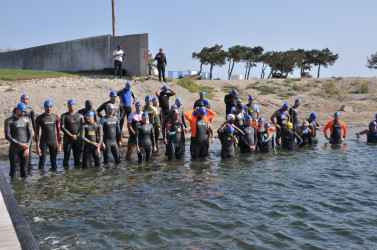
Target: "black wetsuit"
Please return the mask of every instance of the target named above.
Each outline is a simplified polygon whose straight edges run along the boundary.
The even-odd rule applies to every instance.
[[[60,124],[61,129],[64,133],[63,142],[64,157],[63,164],[64,167],[68,167],[70,165],[68,164],[69,160],[71,151],[72,149],[73,154],[75,167],[76,166],[80,165],[81,149],[81,145],[79,135],[81,127],[84,122],[83,116],[79,113],[71,114],[69,112],[62,114]],[[75,140],[72,139],[71,135],[76,135],[79,137]]]
[[[33,131],[35,135],[35,113],[34,109],[28,106],[27,105],[27,110],[23,117],[28,117],[32,125]],[[27,169],[30,170],[32,168],[31,161],[31,155],[32,151],[30,148],[29,154],[28,165]],[[15,115],[16,113],[16,109],[15,107],[12,114]],[[31,145],[32,145],[31,143],[30,147],[31,149]],[[32,144],[32,141],[31,142]]]
[[[231,93],[226,95],[225,94],[224,101],[226,105],[226,114],[230,114],[231,113],[231,109],[234,105],[232,104],[234,104],[234,100],[238,99],[237,98],[237,96],[233,96]]]
[[[370,129],[367,135],[367,143],[377,143],[377,130],[374,131],[374,132],[371,130]]]
[[[162,113],[162,117],[164,117],[169,114],[170,110],[169,102],[169,98],[172,96],[174,96],[173,93],[164,91],[161,91],[159,97],[158,96],[159,105],[161,109]]]
[[[57,167],[56,160],[58,147],[57,143],[57,139],[60,145],[61,141],[61,137],[59,118],[57,115],[53,114],[47,115],[45,112],[36,118],[36,141],[39,145],[42,155],[40,156],[39,165],[39,169],[43,169],[45,163],[47,151],[47,147],[49,148],[50,160],[51,165],[51,169],[56,169]],[[39,136],[39,131],[41,128],[41,136]]]
[[[196,121],[196,136],[191,138],[191,147],[190,145],[192,158],[202,157],[206,157],[208,154],[208,141],[207,134],[209,131],[207,122],[203,119],[201,119]]]
[[[301,142],[300,147],[308,146],[309,144],[310,139],[311,135],[311,132],[310,134],[307,128],[303,131],[303,134],[301,136],[302,140],[302,144]],[[303,127],[301,126],[299,126],[298,129],[303,130]]]
[[[97,116],[97,111],[93,109],[88,109],[85,108],[81,109],[77,112],[80,114],[84,117],[85,117],[87,112],[91,110],[92,111],[94,112],[94,121],[97,122],[99,121],[98,114]]]
[[[199,99],[195,101],[194,104],[193,109],[195,109],[197,107],[203,107],[203,101],[200,99]]]
[[[280,126],[280,130],[279,128],[276,128],[276,140],[277,142],[279,138],[282,131],[283,120],[284,121],[286,121],[287,117],[287,113],[289,112],[285,111],[281,110],[283,109],[279,109],[280,114],[277,117],[276,115],[277,122],[275,123]]]
[[[154,129],[152,124],[146,123],[142,124],[136,128],[136,141],[137,147],[138,145],[140,149],[140,153],[138,153],[138,158],[139,162],[148,161],[150,161],[154,146],[155,146],[155,142]]]
[[[26,176],[26,171],[29,161],[29,156],[23,158],[24,150],[19,145],[20,143],[24,143],[28,145],[29,149],[29,155],[31,151],[32,131],[32,126],[28,117],[15,118],[15,116],[11,116],[5,120],[4,127],[5,138],[10,142],[9,150],[10,170],[9,174],[12,178],[14,176],[17,169],[20,168],[22,178]]]
[[[282,148],[283,149],[287,149],[291,150],[293,149],[293,145],[295,140],[296,139],[301,142],[299,144],[303,143],[302,142],[302,138],[295,132],[293,131],[282,131],[280,135],[282,139],[282,144],[281,142]]]
[[[252,146],[256,147],[257,143],[257,134],[254,127],[251,125],[243,125],[241,128],[245,135],[241,136],[240,139],[239,144],[241,153],[248,153],[252,152],[250,148],[250,146]]]
[[[342,124],[338,121],[334,121],[333,126],[333,132],[330,137],[330,143],[340,143],[342,142],[341,137],[342,139]]]
[[[183,153],[183,147],[185,144],[185,137],[183,131],[183,125],[182,123],[178,121],[174,121],[170,120],[167,124],[166,126],[167,132],[166,139],[167,137],[167,152],[168,160],[172,160],[173,156],[175,155],[177,159],[180,159]]]
[[[298,107],[296,108],[293,106],[289,109],[290,121],[293,125],[293,128],[295,132],[297,132],[297,128],[300,126],[299,113],[300,113]]]
[[[106,147],[106,149],[104,152],[104,163],[107,164],[110,156],[111,152],[114,158],[114,159],[117,164],[120,163],[120,152],[118,144],[121,139],[121,134],[120,123],[118,118],[113,116],[111,117],[105,116],[100,119],[100,124],[102,125],[103,135],[103,141]]]
[[[221,151],[221,157],[223,158],[227,158],[234,157],[235,153],[234,136],[234,132],[233,132],[230,134],[226,133],[226,131],[224,131],[224,126],[222,126],[218,129],[218,133],[220,141],[222,146]]]
[[[257,142],[258,150],[261,152],[272,152],[275,148],[275,136],[273,133],[273,132],[266,131],[262,128],[259,128],[257,133],[258,143]],[[272,132],[273,135],[272,138],[268,140],[267,140],[269,136]]]
[[[239,128],[240,128],[244,125],[245,121],[245,117],[243,112],[242,110],[239,114],[235,115],[235,120],[234,124]]]
[[[131,97],[133,98],[134,102],[136,101],[136,97],[132,91],[124,88],[118,91],[117,90],[117,94],[120,98],[122,107],[123,107],[123,112],[120,118],[120,126],[121,132],[123,129],[123,125],[125,120],[127,121],[129,114],[133,112],[132,111],[131,105],[132,103],[131,101]]]
[[[308,124],[312,124],[313,128],[311,129],[314,129],[314,135],[312,134],[309,135],[309,145],[316,144],[318,143],[318,141],[316,137],[316,127],[318,127],[319,126],[317,122],[314,120],[311,121],[307,120],[310,123]]]
[[[103,138],[103,133],[102,128],[100,124],[96,122],[92,123],[94,124],[85,123],[81,128],[80,136],[84,144],[84,148],[82,162],[82,167],[85,168],[88,166],[90,156],[92,156],[94,161],[95,166],[101,166],[100,157],[95,154],[97,149],[94,145],[90,144],[90,142],[95,142],[101,145]]]
[[[114,105],[114,111],[113,116],[117,117],[119,120],[123,115],[124,111],[122,105],[118,102],[113,103],[110,101],[108,101],[104,103],[97,109],[98,117],[101,118],[103,117],[101,113],[104,109],[106,112],[106,105],[110,103]]]
[[[158,131],[158,127],[155,127],[155,135],[156,147],[158,150],[158,144],[160,133],[160,131]],[[161,108],[160,107],[156,107],[158,113],[159,121],[160,119],[160,123],[161,125],[163,120]]]
[[[154,129],[155,139],[156,144],[156,148],[158,148],[158,135],[155,134],[160,132],[158,132],[158,127],[161,127],[161,123],[160,116],[156,107],[150,106],[151,107],[144,106],[143,108],[143,112],[145,112],[148,114],[149,118],[149,123],[153,125]]]

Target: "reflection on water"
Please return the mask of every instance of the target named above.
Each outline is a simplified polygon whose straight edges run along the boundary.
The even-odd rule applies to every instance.
[[[192,161],[187,153],[185,159],[168,162],[164,158],[164,152],[159,152],[151,163],[141,164],[127,162],[117,166],[112,164],[98,168],[64,170],[60,167],[57,172],[33,170],[32,175],[25,180],[18,178],[11,182],[16,197],[34,234],[42,249],[60,248],[72,249],[163,248],[251,248],[255,247],[278,248],[375,248],[377,240],[377,196],[374,190],[377,185],[377,169],[374,163],[376,145],[366,145],[364,141],[348,139],[346,143],[332,146],[321,139],[319,145],[294,151],[282,151],[266,154],[237,155],[234,159],[220,159],[220,143],[211,144],[211,155],[204,159]],[[8,162],[0,162],[6,175],[9,171]],[[34,167],[38,161],[34,158]]]

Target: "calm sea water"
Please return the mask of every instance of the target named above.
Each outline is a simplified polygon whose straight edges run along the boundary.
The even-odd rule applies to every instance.
[[[181,161],[167,162],[162,155],[155,156],[153,162],[141,165],[136,163],[136,154],[133,162],[106,166],[99,168],[59,170],[55,172],[46,171],[42,173],[34,167],[33,175],[25,180],[16,179],[11,182],[11,186],[34,235],[42,249],[113,249],[136,248],[211,248],[219,249],[282,248],[302,249],[313,248],[377,248],[377,182],[376,145],[367,145],[365,137],[357,141],[354,134],[358,129],[350,129],[346,143],[340,146],[327,145],[321,134],[319,145],[295,151],[280,151],[274,154],[237,155],[232,159],[221,160],[220,155],[220,145],[218,141],[211,145],[211,155],[205,159],[192,161],[188,155]],[[9,173],[9,162],[0,162],[5,175]],[[59,160],[61,167],[62,153]]]

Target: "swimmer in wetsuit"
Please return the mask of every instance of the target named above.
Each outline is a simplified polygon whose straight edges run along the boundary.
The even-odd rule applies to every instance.
[[[80,137],[79,132],[80,134],[81,126],[85,123],[83,116],[79,113],[76,112],[76,102],[72,99],[70,99],[67,104],[68,108],[68,112],[61,115],[60,126],[64,134],[63,141],[63,149],[64,153],[63,168],[69,168],[68,162],[70,157],[71,151],[73,152],[74,164],[76,167],[80,165],[81,149]]]
[[[43,169],[45,163],[47,152],[47,148],[49,148],[51,168],[53,170],[57,169],[56,159],[57,155],[61,153],[61,137],[59,117],[52,113],[52,109],[53,105],[52,101],[46,100],[44,103],[45,112],[36,118],[36,132],[35,136],[36,138],[36,142],[37,152],[40,157],[39,162],[39,169]],[[41,129],[41,136],[38,134]]]
[[[154,106],[157,110],[158,115],[161,125],[163,120],[162,114],[161,107],[160,109],[158,99],[159,98],[155,97],[153,99],[152,97],[152,102],[153,108]],[[158,150],[158,144],[160,133],[162,129],[163,128],[157,129],[155,127],[155,138],[157,150]]]
[[[300,114],[299,107],[301,103],[301,101],[300,99],[296,99],[294,105],[289,109],[289,113],[290,119],[287,121],[290,121],[293,125],[293,131],[298,132],[298,128],[300,125],[299,112]]]
[[[280,134],[282,132],[282,128],[283,122],[288,122],[290,119],[290,117],[288,113],[289,106],[288,103],[285,103],[282,107],[274,112],[270,119],[271,119],[272,124],[274,124],[276,128],[276,141],[279,146],[279,142]],[[275,119],[276,117],[276,121],[275,123]]]
[[[225,95],[224,100],[224,101],[226,105],[226,112],[224,113],[229,114],[231,113],[231,109],[234,105],[235,107],[235,102],[237,99],[237,91],[238,90],[234,89],[229,94]]]
[[[102,128],[100,124],[94,121],[94,111],[88,111],[85,117],[86,123],[82,126],[80,134],[82,140],[84,144],[84,149],[82,159],[82,168],[86,168],[89,164],[89,160],[92,155],[92,159],[93,158],[95,167],[99,167],[101,165],[100,156],[100,147],[102,143],[103,139],[103,132]]]
[[[85,103],[85,108],[79,110],[78,113],[82,115],[85,118],[87,112],[91,110],[92,111],[94,112],[94,119],[96,123],[97,121],[98,123],[99,119],[97,115],[97,111],[93,109],[93,105],[92,101],[88,100],[86,100]]]
[[[170,108],[169,102],[169,98],[172,96],[176,95],[176,94],[173,90],[169,89],[167,85],[163,85],[165,86],[159,88],[156,92],[156,96],[158,97],[159,105],[161,107],[162,113],[162,117],[164,117],[169,114],[169,106]]]
[[[186,121],[184,115],[184,109],[182,107],[182,100],[178,98],[175,101],[176,106],[177,104],[179,115],[180,118],[181,116],[183,127],[184,125],[184,132],[186,135],[188,131]]]
[[[117,93],[115,91],[111,91],[109,95],[110,96],[110,100],[102,104],[97,110],[98,117],[101,118],[103,117],[101,113],[102,111],[106,109],[106,105],[109,103],[113,104],[114,106],[114,111],[113,116],[117,117],[120,120],[123,115],[124,112],[123,107],[120,103],[116,101],[117,97]]]
[[[194,110],[189,111],[185,114],[185,118],[190,122],[191,132],[191,144],[190,148],[192,158],[203,157],[207,156],[208,154],[207,136],[208,130],[208,121],[214,118],[216,114],[214,111],[201,107]],[[193,115],[194,112],[197,112],[196,116]]]
[[[309,140],[309,145],[313,144],[317,144],[318,142],[317,138],[316,137],[316,131],[321,129],[321,127],[316,120],[317,116],[318,115],[314,112],[312,112],[307,120],[309,124],[309,127],[312,131],[313,129],[313,134],[310,135]]]
[[[30,122],[31,122],[34,133],[35,135],[35,113],[34,109],[29,106],[28,105],[29,101],[29,97],[27,94],[23,94],[20,99],[21,99],[21,103],[24,103],[27,107],[26,113],[22,116],[29,118]],[[32,151],[30,149],[29,152],[29,156],[27,169],[30,170],[32,169],[31,160],[31,155]],[[12,113],[14,116],[16,113],[16,108],[15,108]],[[30,146],[31,148],[31,145]]]
[[[258,120],[258,125],[254,128],[256,128],[257,132],[262,131],[264,131],[264,121],[265,121],[263,117],[260,117]],[[270,126],[269,129],[269,131],[275,131],[276,129]]]
[[[294,149],[293,145],[295,141],[295,140],[300,141],[295,145],[298,146],[304,141],[302,139],[296,132],[292,131],[290,127],[283,122],[282,129],[283,129],[279,136],[281,137],[281,141],[282,149],[294,150],[292,149]]]
[[[19,103],[16,108],[16,112],[10,117],[6,119],[4,125],[4,129],[5,139],[10,142],[9,149],[9,153],[10,169],[9,176],[13,177],[19,168],[21,172],[21,177],[26,177],[26,170],[28,166],[30,150],[32,138],[32,127],[31,122],[28,117],[24,117],[24,115],[27,111],[27,106],[23,103]]]
[[[254,97],[250,95],[248,101],[249,99],[249,103],[244,107],[247,115],[250,115],[252,117],[253,121],[257,121],[258,120],[260,116],[260,112],[257,105],[255,104],[254,103]]]
[[[133,149],[136,143],[136,133],[137,127],[141,125],[142,119],[142,103],[139,101],[135,103],[135,105],[136,111],[131,113],[128,118],[128,122],[127,124],[129,132],[129,136],[128,147],[126,158],[127,160],[131,160],[131,156],[133,151]]]
[[[149,123],[153,125],[154,129],[154,133],[160,133],[161,129],[161,123],[162,121],[160,119],[157,108],[152,105],[152,97],[149,95],[148,94],[145,98],[145,105],[143,108],[143,112],[145,112],[148,114],[149,118]],[[157,149],[158,147],[158,138],[155,138],[156,146]]]
[[[255,128],[251,123],[252,123],[252,117],[248,114],[245,118],[245,125],[242,126],[241,129],[245,135],[241,136],[240,135],[239,144],[241,153],[250,153],[255,151],[257,143],[257,134]]]
[[[221,157],[224,158],[229,158],[234,157],[235,153],[235,148],[237,148],[238,142],[238,140],[234,134],[234,130],[235,126],[230,124],[223,124],[218,130],[218,138],[219,138],[222,145],[221,152]]]
[[[298,127],[297,130],[298,135],[302,138],[303,142],[299,145],[302,147],[307,146],[309,145],[310,137],[314,136],[314,129],[309,128],[309,123],[308,121],[304,121],[301,126]]]
[[[120,118],[120,127],[122,132],[123,130],[123,126],[125,119],[127,122],[129,114],[132,112],[132,108],[133,104],[132,103],[131,98],[133,98],[133,103],[135,103],[136,99],[137,99],[134,93],[130,90],[132,85],[130,84],[132,83],[128,82],[125,84],[125,88],[118,91],[117,90],[117,95],[120,97],[121,103],[123,110],[123,112]]]
[[[360,139],[360,135],[366,134],[367,136],[367,143],[377,143],[377,131],[376,127],[377,123],[376,121],[372,121],[369,125],[369,129],[366,129],[362,131],[356,133],[357,139]]]
[[[211,143],[214,143],[214,136],[213,123],[211,118],[210,120],[208,120],[209,129],[208,140],[209,141],[211,141]],[[207,109],[211,109],[210,105],[210,101],[207,99],[206,98],[203,102],[203,107],[205,107]],[[208,142],[208,146],[209,148],[209,144]]]
[[[335,112],[334,115],[334,120],[329,122],[328,122],[323,131],[326,138],[332,144],[338,144],[342,142],[343,142],[347,135],[347,130],[346,126],[343,121],[340,120],[340,114],[339,112]],[[330,129],[330,138],[328,138],[327,134],[327,130]],[[342,134],[342,129],[343,131],[343,137]]]
[[[193,108],[194,110],[196,107],[200,107],[199,108],[204,106],[203,101],[204,101],[206,97],[206,93],[205,91],[201,91],[200,93],[200,97],[199,99],[195,101]]]
[[[109,158],[111,154],[112,154],[116,164],[120,164],[120,151],[119,149],[122,145],[120,122],[118,118],[113,115],[114,109],[114,105],[109,102],[106,106],[106,115],[100,119],[100,123],[102,127],[103,133],[103,141],[101,147],[104,152],[104,164],[108,164]]]
[[[149,123],[149,117],[147,113],[143,112],[141,116],[142,118],[142,122],[136,129],[136,146],[138,155],[138,159],[139,163],[146,161],[150,161],[151,160],[152,152],[156,152],[155,140],[154,131],[153,125]]]
[[[257,137],[258,138],[257,147],[260,152],[271,152],[275,150],[275,137],[274,132],[271,131],[271,127],[270,123],[265,123],[263,127],[258,128]]]
[[[170,121],[166,124],[166,138],[165,142],[167,146],[167,152],[168,160],[172,160],[173,156],[175,155],[177,159],[180,159],[185,151],[185,137],[183,131],[183,126],[182,122],[179,121],[179,112],[178,110],[174,110],[171,117]]]

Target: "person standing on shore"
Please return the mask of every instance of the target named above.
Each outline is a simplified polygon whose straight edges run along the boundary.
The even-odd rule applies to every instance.
[[[156,92],[156,96],[158,97],[159,105],[161,108],[162,112],[162,116],[163,118],[167,115],[168,115],[170,111],[169,98],[172,96],[176,95],[176,92],[175,92],[167,87],[169,86],[164,85],[164,86],[159,88]]]
[[[52,109],[53,105],[52,101],[46,100],[44,103],[45,112],[36,118],[36,135],[35,133],[36,140],[37,152],[40,157],[39,164],[39,169],[43,169],[45,163],[47,152],[47,147],[49,148],[51,168],[51,170],[56,170],[57,168],[56,160],[57,154],[60,154],[62,149],[61,148],[62,143],[61,140],[61,133],[60,128],[59,117],[52,113]],[[41,128],[41,136],[38,134]]]
[[[167,67],[167,63],[166,56],[163,52],[163,50],[161,47],[158,54],[156,54],[155,59],[156,61],[157,59],[157,66],[159,78],[160,83],[161,81],[161,74],[163,78],[163,82],[167,82],[165,78],[165,68]]]
[[[24,114],[24,118],[25,117],[29,118],[30,122],[31,122],[34,133],[35,135],[35,113],[34,109],[29,106],[28,105],[29,101],[29,97],[27,94],[23,94],[20,99],[21,99],[21,103],[24,103],[27,107],[26,113]],[[29,157],[27,169],[29,170],[32,169],[31,160],[31,151],[29,151]],[[13,111],[13,115],[17,114],[16,113],[16,107]],[[31,148],[31,145],[30,146]]]
[[[117,94],[120,98],[121,103],[123,110],[123,112],[120,118],[120,126],[121,132],[123,129],[123,125],[125,120],[127,120],[129,115],[132,111],[132,107],[133,105],[131,101],[131,98],[133,98],[133,103],[135,103],[137,98],[136,97],[134,93],[130,90],[132,85],[131,84],[130,82],[127,82],[124,89],[117,91]]]
[[[115,61],[114,62],[114,79],[116,79],[117,73],[118,69],[119,70],[120,78],[122,78],[122,68],[123,58],[125,55],[121,47],[121,46],[118,45],[116,50],[113,51],[113,57]]]
[[[16,108],[16,112],[10,117],[5,120],[4,129],[5,138],[10,142],[9,150],[9,154],[10,168],[9,176],[14,177],[16,171],[20,168],[21,173],[21,177],[26,177],[26,171],[29,161],[30,148],[32,139],[32,126],[30,121],[28,117],[24,116],[27,111],[27,106],[23,103],[19,103]]]
[[[68,106],[68,112],[61,115],[60,127],[64,134],[63,141],[64,156],[63,165],[64,168],[69,168],[68,164],[70,156],[72,149],[73,155],[75,168],[80,165],[81,147],[79,136],[80,131],[81,127],[84,123],[84,119],[82,115],[76,112],[76,102],[72,99],[70,99],[67,104]]]
[[[340,120],[340,114],[339,112],[335,112],[334,115],[334,120],[328,122],[323,131],[326,138],[331,144],[335,143],[339,143],[343,142],[347,135],[347,130],[346,126],[343,121]],[[328,138],[327,134],[327,130],[330,129],[330,138]],[[341,134],[343,128],[343,138]]]

